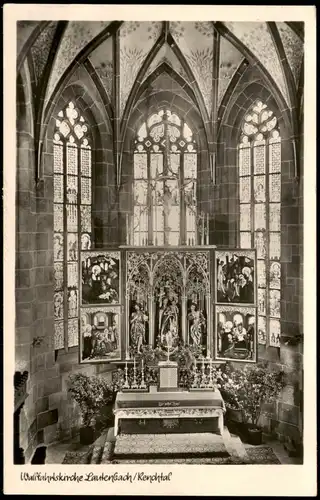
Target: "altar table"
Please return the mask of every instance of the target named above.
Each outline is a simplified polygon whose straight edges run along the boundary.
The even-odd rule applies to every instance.
[[[119,434],[119,429],[122,419],[183,419],[190,418],[199,419],[218,418],[218,432],[221,436],[223,432],[223,415],[225,411],[225,407],[223,399],[219,391],[214,391],[199,391],[192,392],[184,391],[148,393],[123,392],[118,392],[115,403],[114,413],[115,417],[115,436]]]

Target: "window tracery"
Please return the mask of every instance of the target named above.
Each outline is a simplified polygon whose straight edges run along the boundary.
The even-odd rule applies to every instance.
[[[189,125],[176,114],[167,109],[152,114],[139,128],[134,144],[134,172],[133,191],[134,195],[133,210],[133,239],[134,245],[174,245],[185,244],[192,245],[196,244],[196,218],[197,204],[196,199],[197,177],[197,152],[196,143]]]
[[[86,250],[91,248],[92,227],[91,220],[91,205],[92,201],[91,186],[92,171],[91,142],[87,123],[71,100],[64,110],[59,111],[56,123],[53,143],[54,185],[54,281],[55,285],[54,306],[55,327],[54,332],[54,345],[55,349],[69,348],[78,345],[79,271],[79,248]]]
[[[264,103],[258,100],[244,118],[239,148],[239,187],[240,209],[240,247],[245,248],[257,248],[258,292],[259,315],[258,320],[258,334],[260,343],[278,347],[280,343],[280,314],[281,272],[280,256],[281,248],[281,139],[278,127],[277,119]]]

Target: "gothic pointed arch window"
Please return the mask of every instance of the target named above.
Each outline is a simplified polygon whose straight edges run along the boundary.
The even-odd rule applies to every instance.
[[[54,206],[54,320],[54,349],[69,348],[78,345],[79,326],[78,322],[79,298],[79,249],[90,249],[92,236],[91,215],[92,193],[91,181],[92,171],[91,149],[92,143],[88,124],[72,101],[64,109],[60,110],[56,118],[53,144]]]
[[[140,127],[134,141],[133,221],[132,234],[134,245],[196,245],[197,179],[197,153],[196,142],[192,131],[188,124],[175,113],[167,109],[162,109],[157,113],[153,113]]]
[[[281,273],[280,255],[281,249],[281,139],[278,127],[277,119],[264,103],[257,101],[245,116],[242,125],[240,142],[238,150],[239,158],[239,188],[240,210],[240,248],[257,248],[258,311],[258,335],[259,343],[277,347],[280,347],[280,315]]]

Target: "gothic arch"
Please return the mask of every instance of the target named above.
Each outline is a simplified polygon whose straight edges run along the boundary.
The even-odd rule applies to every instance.
[[[123,151],[127,153],[131,151],[131,143],[136,132],[148,115],[166,106],[176,113],[182,118],[188,122],[193,131],[195,138],[200,150],[208,150],[208,146],[205,126],[202,120],[202,118],[195,104],[193,106],[191,103],[169,91],[162,91],[157,93],[153,96],[152,103],[146,102],[148,100],[148,96],[138,102],[132,112],[128,123],[127,132],[124,141],[124,146]]]
[[[220,22],[216,22],[215,25],[221,35],[223,36],[239,50],[249,62],[257,68],[264,82],[268,87],[273,89],[274,97],[277,103],[278,107],[282,112],[288,108],[288,106],[279,88],[273,79],[257,57],[252,53],[250,49],[239,40],[234,34],[229,31],[229,29]]]
[[[51,150],[50,145],[54,132],[56,116],[60,110],[66,106],[72,100],[80,108],[81,112],[90,125],[92,133],[93,145],[93,149],[98,156],[103,154],[103,143],[102,139],[104,134],[110,134],[110,132],[105,121],[105,117],[85,88],[84,86],[77,84],[72,84],[65,88],[55,106],[46,126],[46,140],[47,148],[45,152],[50,152]]]
[[[292,134],[292,128],[290,123],[290,119],[286,111],[280,111],[276,100],[270,91],[260,82],[249,82],[247,86],[240,86],[238,93],[236,88],[234,92],[235,97],[229,100],[228,106],[226,107],[221,125],[219,131],[220,138],[226,143],[233,147],[237,144],[240,133],[240,125],[245,114],[253,103],[258,99],[267,105],[277,118],[282,138],[289,138]]]
[[[170,33],[167,34],[167,39],[163,33],[150,51],[139,72],[131,91],[126,104],[121,127],[121,139],[124,140],[132,111],[137,100],[138,92],[145,74],[149,66],[165,41],[167,41],[175,54],[187,75],[191,85],[196,103],[202,117],[202,119],[206,129],[208,138],[210,137],[209,118],[202,95],[199,88],[192,71],[189,66],[183,54]],[[176,80],[176,73],[173,71],[172,75]]]
[[[29,133],[34,138],[34,106],[32,88],[31,77],[29,67],[27,60],[26,60],[17,76],[17,128],[18,132],[25,132]]]

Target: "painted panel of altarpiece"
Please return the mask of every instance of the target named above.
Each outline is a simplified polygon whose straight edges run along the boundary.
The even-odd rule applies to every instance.
[[[80,363],[86,363],[115,361],[121,359],[121,324],[120,326],[121,315],[120,306],[101,306],[97,307],[89,307],[81,308],[80,314],[81,318],[80,341]]]
[[[207,319],[210,315],[210,280],[209,275],[210,253],[203,251],[178,251],[157,251],[151,252],[128,251],[126,257],[126,309],[127,323],[126,332],[127,355],[140,351],[143,345],[149,344],[155,347],[165,347],[169,341],[174,350],[181,341],[187,344],[197,346],[205,352],[209,344],[210,326]]]
[[[257,362],[257,347],[256,333],[257,329],[256,320],[256,309],[252,307],[236,306],[216,306],[215,311],[215,322],[216,326],[215,339],[216,344],[215,349],[217,360],[221,359],[226,360],[252,362]]]
[[[82,278],[81,287],[81,305],[112,304],[120,304],[120,252],[112,251],[89,251],[81,253],[81,274]]]
[[[215,303],[249,305],[254,306],[256,302],[256,250],[251,250],[234,249],[236,250],[215,250],[216,279],[215,294]]]

